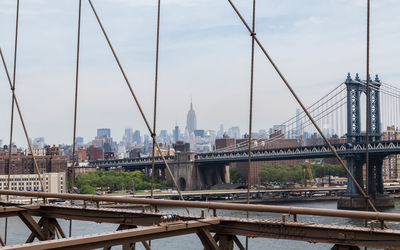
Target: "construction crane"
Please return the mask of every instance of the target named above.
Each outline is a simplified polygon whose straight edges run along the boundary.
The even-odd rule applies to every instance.
[[[307,168],[308,173],[310,182],[310,185],[313,186],[314,184],[313,175],[311,169],[310,159],[305,159],[305,163]],[[304,143],[303,137],[302,135],[300,136],[301,140],[301,146],[305,146]],[[306,183],[305,184],[306,186]]]

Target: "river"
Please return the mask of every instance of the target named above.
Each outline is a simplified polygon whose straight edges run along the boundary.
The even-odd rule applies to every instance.
[[[333,244],[312,243],[288,240],[280,240],[264,238],[249,238],[249,249],[305,249],[309,250],[316,249],[330,249]],[[187,235],[162,239],[151,241],[152,249],[184,249],[191,250],[204,249],[197,235]],[[75,236],[92,234],[104,232],[114,231],[118,225],[104,223],[100,224],[91,222],[73,221],[72,228],[72,235]],[[18,217],[10,217],[8,223],[8,245],[17,244],[21,244],[26,240],[30,233],[27,228]],[[337,218],[310,216],[298,216],[298,221],[315,222],[323,224],[340,225],[363,225],[364,221],[344,218]],[[325,201],[322,202],[286,203],[279,204],[281,205],[318,208],[336,209],[336,201]],[[272,213],[250,213],[250,218],[267,219],[281,219],[281,215]],[[239,211],[218,210],[218,215],[233,217],[245,217],[247,213]],[[396,208],[388,209],[384,212],[400,213],[400,199],[395,199]],[[65,233],[68,234],[69,228],[69,221],[60,219],[59,222]],[[184,209],[170,208],[166,207],[160,210],[173,213],[185,213]],[[393,229],[400,229],[400,222],[388,222],[388,226]],[[5,219],[0,219],[0,229],[1,235],[4,239],[4,223]],[[196,209],[190,208],[191,213],[196,213],[200,214],[200,209]],[[141,244],[137,244],[136,249],[144,249]],[[242,243],[245,244],[245,237],[239,237]],[[122,249],[119,247],[114,247],[111,249]]]

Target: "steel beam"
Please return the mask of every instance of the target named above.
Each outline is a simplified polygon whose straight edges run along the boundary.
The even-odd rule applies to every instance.
[[[100,223],[108,223],[130,225],[150,226],[161,222],[161,216],[165,215],[162,213],[158,213],[149,212],[143,213],[142,211],[132,210],[113,209],[88,207],[86,208],[74,206],[61,206],[57,205],[43,204],[40,209],[36,210],[30,210],[29,213],[34,216],[37,216],[53,218],[79,220],[95,222]]]
[[[285,206],[265,205],[237,204],[218,202],[181,201],[175,200],[151,199],[119,197],[92,195],[57,193],[35,192],[0,190],[0,194],[16,195],[30,197],[53,198],[58,198],[70,200],[81,200],[94,202],[99,201],[115,202],[120,203],[143,204],[147,204],[165,206],[202,208],[211,209],[237,210],[244,211],[267,212],[290,214],[296,214],[322,216],[336,217],[349,218],[364,219],[396,221],[400,221],[400,214],[392,213],[341,210],[313,208]]]
[[[220,249],[217,244],[213,237],[207,228],[202,228],[202,227],[198,229],[197,234],[201,241],[203,245],[206,250],[218,250]]]
[[[255,220],[244,221],[244,220],[231,218],[227,219],[220,218],[220,224],[211,227],[209,231],[222,235],[239,235],[251,237],[260,237],[303,241],[310,242],[329,243],[346,245],[362,246],[389,249],[400,249],[400,231],[396,230],[368,228],[362,227],[339,226],[335,225],[323,225],[314,223],[296,222],[285,222],[274,220],[263,221]]]
[[[198,228],[207,227],[220,223],[218,219],[203,219],[201,220],[197,220],[177,222],[156,226],[152,226],[144,228],[122,230],[113,232],[69,238],[55,240],[36,242],[27,244],[12,246],[8,246],[3,249],[60,249],[90,249],[124,244],[134,242],[139,242],[145,240],[162,238],[193,233],[198,233]]]
[[[46,238],[43,234],[40,227],[36,222],[26,211],[18,212],[19,216],[24,223],[38,239],[42,241],[45,240],[46,240]]]
[[[0,206],[0,217],[4,217],[17,216],[19,215],[18,212],[30,210],[33,210],[40,209],[40,205],[18,205],[18,207],[13,205],[8,205],[10,206]]]

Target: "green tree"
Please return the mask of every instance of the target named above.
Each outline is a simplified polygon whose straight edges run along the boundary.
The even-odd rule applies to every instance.
[[[233,183],[239,183],[241,181],[242,177],[240,173],[239,172],[236,167],[230,167],[229,171],[230,177],[230,182]]]
[[[96,192],[95,188],[89,185],[85,185],[83,186],[79,189],[79,193],[82,194],[95,194],[95,190]]]
[[[76,179],[76,187],[81,188],[86,185],[105,190],[110,190],[133,189],[134,185],[136,190],[140,190],[147,189],[151,188],[151,179],[149,175],[147,175],[140,171],[129,172],[101,171],[96,172],[91,172],[78,175]],[[154,188],[163,188],[170,187],[173,185],[168,181],[155,179]]]

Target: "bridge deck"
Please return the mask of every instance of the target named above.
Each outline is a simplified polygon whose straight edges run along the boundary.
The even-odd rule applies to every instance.
[[[99,247],[106,247],[180,235],[196,233],[204,244],[214,244],[210,232],[216,235],[229,235],[234,236],[239,235],[253,237],[285,239],[302,241],[364,246],[382,248],[400,248],[400,230],[382,229],[377,225],[370,228],[350,226],[328,225],[297,221],[297,217],[290,219],[287,215],[283,215],[281,220],[272,220],[268,219],[262,220],[236,218],[216,216],[192,215],[184,214],[172,215],[168,213],[136,210],[109,209],[105,208],[70,206],[65,206],[46,204],[19,205],[8,204],[9,207],[4,207],[0,211],[0,216],[20,216],[21,211],[31,216],[38,216],[51,219],[67,219],[91,221],[101,223],[110,223],[127,226],[126,230],[101,234],[90,235],[31,243],[6,247],[6,249],[85,249]],[[129,227],[144,226],[141,228],[129,228]]]

